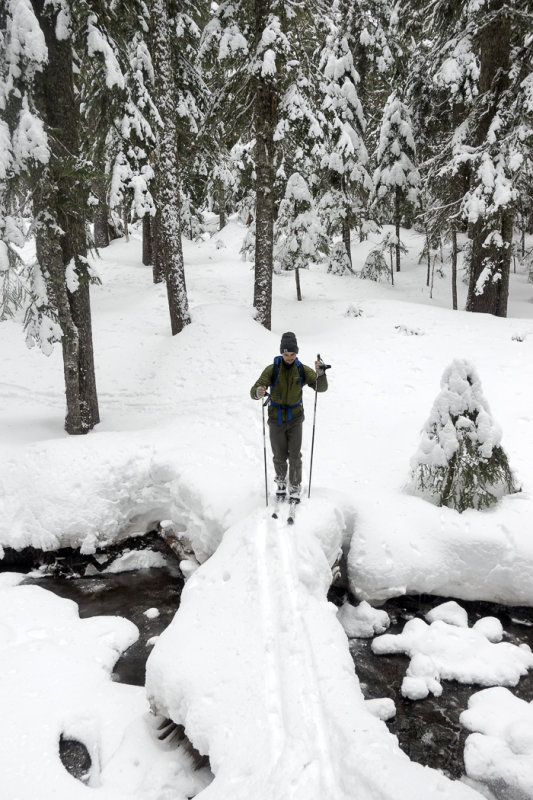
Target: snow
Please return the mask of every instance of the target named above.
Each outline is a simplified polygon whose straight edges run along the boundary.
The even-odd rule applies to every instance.
[[[138,638],[138,630],[129,620],[116,617],[78,618],[77,605],[37,586],[5,587],[5,582],[0,590],[0,702],[2,709],[2,747],[0,751],[0,768],[2,772],[2,793],[5,798],[27,800],[37,797],[53,797],[59,800],[85,799],[89,786],[94,797],[103,800],[125,800],[129,798],[173,798],[184,800],[203,788],[204,777],[191,771],[188,757],[180,750],[168,750],[155,738],[143,688],[113,682],[110,673],[121,652]],[[77,739],[87,747],[92,763],[86,786],[71,776],[59,761],[58,744],[60,736]]]
[[[169,628],[155,642],[149,664],[147,688],[152,702],[185,723],[194,745],[209,754],[216,779],[202,792],[205,797],[284,797],[289,785],[295,796],[352,798],[355,785],[361,798],[475,798],[477,791],[409,761],[382,721],[392,710],[389,697],[373,709],[364,701],[349,653],[347,637],[325,594],[341,545],[347,557],[350,584],[356,598],[369,604],[407,592],[526,605],[533,604],[531,357],[533,344],[533,289],[524,273],[512,274],[508,319],[452,311],[449,276],[435,279],[432,300],[425,284],[425,265],[417,262],[424,238],[412,231],[401,231],[408,252],[393,285],[328,274],[322,265],[313,263],[301,275],[303,302],[295,302],[293,275],[275,275],[272,332],[255,323],[252,312],[253,270],[238,256],[245,229],[234,219],[210,240],[183,243],[192,322],[178,337],[170,337],[165,287],[152,285],[151,270],[141,265],[139,234],[112,243],[96,261],[103,282],[91,292],[101,424],[87,437],[68,437],[63,430],[64,399],[61,354],[57,344],[49,358],[27,348],[17,321],[3,322],[1,339],[0,544],[5,549],[79,547],[86,553],[147,531],[165,519],[190,539],[199,567],[191,558],[180,610]],[[78,620],[76,608],[42,590],[18,585],[21,576],[2,576],[0,595],[1,630],[12,638],[0,657],[3,697],[1,770],[8,797],[34,798],[44,780],[59,800],[75,798],[87,789],[67,775],[56,754],[60,732],[74,729],[90,746],[103,741],[97,792],[108,798],[164,796],[176,775],[174,794],[194,792],[180,760],[159,748],[147,727],[144,690],[112,683],[111,666],[135,633],[126,621]],[[457,357],[475,365],[522,492],[505,497],[488,511],[442,509],[405,492],[411,456],[446,367]],[[291,535],[265,511],[261,406],[249,399],[249,387],[277,352],[281,331],[295,330],[303,363],[312,364],[318,351],[331,364],[329,391],[318,398],[311,498],[305,496]],[[488,618],[472,627],[450,623],[460,614],[452,608],[399,634],[414,647],[410,679],[424,690],[455,674],[480,685],[495,680],[512,686],[531,665],[531,653],[502,641],[496,621]],[[352,246],[353,269],[360,270],[382,235]],[[307,392],[303,455],[308,474],[313,404]],[[518,728],[511,738],[519,748],[530,740]],[[450,650],[453,641],[464,655],[462,665]],[[45,631],[44,640],[30,638],[30,630]],[[398,335],[398,331],[423,331],[425,335]],[[466,289],[459,283],[460,306]],[[374,630],[377,617],[367,609]]]
[[[507,642],[501,642],[502,634],[501,625],[493,618],[482,618],[471,628],[467,627],[464,609],[452,601],[434,609],[426,616],[430,624],[417,617],[408,621],[400,634],[385,634],[374,639],[372,643],[372,651],[379,655],[390,653],[405,653],[411,658],[401,689],[403,695],[413,700],[425,698],[429,693],[439,696],[442,692],[441,680],[454,680],[467,684],[515,686],[524,674],[533,667],[533,654],[527,646],[517,646]]]
[[[326,594],[331,578],[327,555],[336,549],[342,532],[341,524],[328,526],[329,534],[324,538],[324,519],[304,506],[291,534],[263,508],[227,530],[215,554],[189,579],[182,593],[180,611],[155,644],[147,662],[146,689],[153,710],[184,724],[191,740],[201,752],[208,752],[215,779],[201,797],[265,800],[288,796],[288,780],[291,798],[353,798],[354,785],[361,800],[399,797],[397,787],[408,785],[411,799],[435,797],[474,799],[477,795],[461,784],[448,781],[440,774],[409,761],[379,717],[392,714],[391,702],[367,707],[356,679],[342,629],[336,620],[336,608],[327,602]],[[328,504],[323,500],[322,513],[328,512]]]
[[[113,574],[141,569],[155,568],[167,566],[167,562],[165,558],[161,553],[151,550],[145,550],[135,551],[126,552],[116,559],[102,571],[106,573],[115,573]]]
[[[507,689],[500,687],[493,687],[476,693],[470,697],[467,710],[461,714],[461,723],[473,733],[467,737],[465,748],[465,765],[469,776],[474,779],[480,779],[497,789],[502,796],[512,798],[528,798],[533,796],[533,703],[528,703],[515,696]]]
[[[337,612],[337,616],[346,633],[349,638],[370,638],[377,634],[383,633],[390,626],[390,619],[387,613],[378,609],[372,608],[368,602],[363,600],[356,608],[348,602],[344,603]]]

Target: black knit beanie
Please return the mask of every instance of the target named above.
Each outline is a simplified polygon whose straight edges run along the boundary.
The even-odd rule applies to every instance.
[[[282,336],[280,346],[280,352],[282,355],[285,351],[295,353],[297,354],[299,351],[295,334],[292,332],[285,332]]]

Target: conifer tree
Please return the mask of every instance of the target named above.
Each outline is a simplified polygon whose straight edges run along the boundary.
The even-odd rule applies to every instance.
[[[238,131],[234,142],[228,142],[229,148],[240,139],[243,144],[254,140],[255,206],[255,274],[253,303],[258,321],[269,329],[271,325],[273,253],[276,203],[276,172],[280,170],[286,175],[293,174],[292,158],[305,157],[305,140],[320,135],[320,129],[314,125],[312,104],[309,100],[311,85],[306,73],[310,65],[310,55],[316,42],[314,35],[318,19],[322,19],[324,11],[321,1],[312,8],[295,0],[224,0],[216,8],[204,32],[202,52],[215,51],[220,61],[227,66],[226,81],[220,90],[219,107],[231,115],[233,128]],[[305,128],[307,137],[300,137],[298,153],[288,135],[294,127]],[[283,157],[287,157],[286,165],[282,167]]]
[[[362,107],[357,94],[357,86],[360,79],[354,67],[353,56],[350,45],[350,35],[353,29],[356,4],[335,0],[333,7],[325,45],[321,52],[319,65],[322,76],[320,90],[325,121],[325,133],[320,166],[322,175],[321,197],[319,207],[324,226],[330,237],[340,230],[343,247],[331,246],[330,270],[338,274],[352,270],[351,251],[351,229],[356,221],[361,225],[371,181],[366,168],[368,158],[363,139],[365,124]]]
[[[161,119],[161,124],[157,132],[157,143],[155,157],[156,193],[158,210],[157,219],[157,257],[166,283],[172,335],[179,333],[190,321],[185,275],[181,235],[180,210],[180,174],[178,160],[177,110],[172,57],[171,39],[173,18],[169,15],[168,0],[153,0],[152,12],[155,23],[152,35],[152,55],[156,77],[155,95],[157,109]]]
[[[274,259],[282,270],[295,270],[298,300],[301,300],[299,269],[308,267],[310,261],[318,259],[325,244],[323,232],[318,218],[315,211],[313,199],[306,182],[299,173],[293,173],[288,180],[284,199],[280,205],[279,214],[276,223],[276,239],[274,251]]]
[[[428,177],[442,223],[452,236],[452,252],[456,245],[456,233],[463,220],[468,224],[469,246],[469,284],[467,309],[505,316],[507,311],[509,272],[514,222],[520,203],[519,185],[523,185],[533,134],[533,104],[530,86],[533,67],[532,45],[529,35],[532,19],[531,11],[526,0],[508,4],[500,0],[491,0],[481,3],[450,4],[444,0],[437,0],[424,15],[426,41],[432,43],[427,53],[420,51],[415,70],[419,78],[417,85],[411,87],[411,96],[419,106],[417,116],[428,130],[426,154],[430,168]]]
[[[373,176],[374,183],[375,203],[381,203],[392,196],[392,214],[396,231],[396,271],[400,271],[400,255],[401,251],[400,232],[400,225],[407,204],[416,203],[420,178],[416,163],[416,153],[409,109],[400,99],[395,91],[389,96],[384,110],[380,133],[380,138],[376,156],[377,166]]]
[[[494,421],[482,392],[481,383],[474,367],[465,360],[455,360],[444,372],[441,382],[441,391],[435,401],[429,417],[424,426],[418,450],[412,460],[411,490],[440,506],[447,506],[462,512],[468,508],[483,509],[493,504],[504,495],[517,490],[507,457],[501,445],[501,431]]]
[[[64,429],[71,434],[86,434],[99,420],[93,354],[89,286],[94,277],[87,259],[86,217],[88,182],[80,148],[80,102],[75,89],[74,32],[81,31],[78,47],[88,47],[85,11],[70,3],[54,4],[38,0],[10,0],[2,9],[0,106],[5,118],[0,124],[4,179],[1,200],[2,212],[0,216],[1,236],[9,250],[23,239],[23,215],[32,215],[36,247],[36,262],[26,268],[30,286],[26,316],[27,342],[39,346],[48,355],[56,341],[62,342],[67,411]],[[31,188],[31,207],[17,208],[20,193],[26,187]]]

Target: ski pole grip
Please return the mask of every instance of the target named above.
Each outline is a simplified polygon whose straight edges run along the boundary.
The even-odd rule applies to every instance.
[[[326,370],[331,368],[331,365],[327,364],[323,364],[322,367],[325,373]],[[321,357],[319,353],[317,353],[317,361],[321,361]]]

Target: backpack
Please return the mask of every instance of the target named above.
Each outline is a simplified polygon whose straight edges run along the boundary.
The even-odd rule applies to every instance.
[[[270,396],[270,405],[277,407],[278,419],[278,424],[282,426],[282,409],[286,409],[288,412],[288,421],[292,420],[292,409],[302,405],[302,399],[297,403],[293,405],[279,404],[272,400]],[[278,380],[279,373],[282,361],[283,360],[281,355],[275,357],[273,362],[274,366],[271,379],[270,390],[271,394],[274,385]],[[297,358],[295,361],[300,377],[298,380],[303,386],[305,379],[305,374],[303,366]]]

